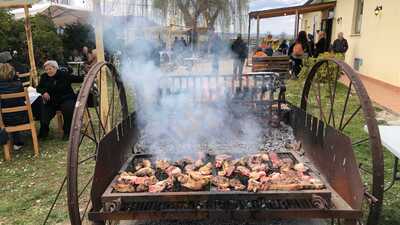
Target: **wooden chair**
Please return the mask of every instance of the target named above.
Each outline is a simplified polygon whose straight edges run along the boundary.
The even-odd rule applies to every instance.
[[[63,118],[62,111],[57,111],[56,113],[57,127],[57,131],[62,137],[64,133],[63,126],[64,122]]]
[[[18,74],[17,75],[19,78],[28,79],[28,80],[22,83],[24,87],[27,87],[32,86],[31,79],[31,74],[29,71],[28,73]]]
[[[31,107],[27,90],[26,91],[26,87],[23,92],[7,94],[0,94],[0,100],[19,98],[25,98],[25,106],[9,107],[6,108],[2,107],[0,109],[0,128],[4,128],[8,133],[23,131],[31,131],[33,146],[34,154],[36,157],[39,156],[39,146],[37,138],[37,134],[33,117]],[[28,123],[14,126],[5,126],[3,119],[3,115],[9,113],[22,112],[26,111],[28,115]],[[11,160],[12,145],[11,141],[7,141],[9,142],[4,146],[4,159],[7,161]]]

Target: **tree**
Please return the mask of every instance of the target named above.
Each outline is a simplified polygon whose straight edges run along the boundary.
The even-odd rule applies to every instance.
[[[236,21],[239,17],[239,25],[243,24],[244,19],[242,15],[247,12],[248,8],[248,0],[153,0],[153,7],[161,10],[163,15],[167,18],[169,10],[174,11],[179,11],[183,18],[185,26],[193,28],[195,30],[201,18],[204,22],[205,27],[206,26],[208,30],[214,30],[217,19],[220,18],[223,26],[230,26],[232,20]]]
[[[95,36],[94,31],[92,26],[85,24],[78,23],[74,23],[72,24],[66,25],[62,36],[62,40],[64,49],[64,53],[66,57],[72,56],[71,55],[73,50],[76,49],[78,50],[84,48],[82,47],[87,46],[90,48],[94,47],[95,43]]]
[[[31,22],[33,42],[35,58],[37,64],[42,65],[46,60],[51,59],[63,62],[63,46],[62,41],[60,37],[57,33],[57,29],[55,25],[52,20],[48,17],[43,15],[37,15],[31,18]]]
[[[23,21],[15,21],[12,15],[8,11],[4,10],[0,10],[0,51],[9,51],[11,52],[15,50],[19,53],[23,53],[26,52],[27,47],[26,43],[26,39]],[[21,62],[25,62],[27,58],[27,54],[19,54],[16,59]]]

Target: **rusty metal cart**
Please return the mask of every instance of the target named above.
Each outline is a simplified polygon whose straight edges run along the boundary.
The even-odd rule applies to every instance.
[[[157,219],[180,220],[190,219],[203,220],[214,218],[224,218],[228,220],[263,220],[272,218],[287,219],[299,218],[306,219],[320,218],[332,221],[332,224],[345,224],[352,225],[361,224],[374,225],[379,224],[379,218],[382,206],[384,183],[384,164],[381,143],[373,106],[357,73],[344,62],[330,59],[320,61],[313,67],[305,80],[300,107],[290,104],[286,119],[294,131],[297,140],[301,141],[306,158],[312,166],[315,173],[322,177],[326,183],[327,188],[323,190],[248,192],[233,192],[221,193],[209,192],[113,193],[110,185],[117,174],[135,157],[148,157],[134,152],[134,146],[138,139],[139,129],[135,113],[129,110],[126,91],[119,75],[112,65],[107,63],[97,63],[90,71],[79,94],[74,115],[68,153],[67,175],[66,179],[69,216],[72,225],[87,224],[88,220],[98,224],[110,224],[122,220],[153,220]],[[183,88],[192,85],[202,85],[210,88],[210,80],[219,85],[228,85],[235,93],[251,90],[264,80],[250,76],[246,77],[251,81],[245,83],[246,87],[237,87],[237,83],[232,76],[181,76],[165,78],[176,88]],[[109,72],[109,108],[105,124],[100,122],[100,104],[94,104],[90,91],[96,83],[96,74],[105,67]],[[359,159],[353,146],[362,143],[355,137],[351,138],[352,122],[357,119],[363,119],[369,131],[368,137],[359,137],[367,140],[363,150],[370,152],[371,157],[367,159]],[[264,101],[259,99],[235,100],[237,104],[247,104],[254,108],[283,103],[284,99],[281,92],[277,101]],[[321,74],[328,78],[328,83],[320,80]],[[265,113],[266,121],[271,114]],[[347,82],[347,87],[338,81]],[[363,117],[356,117],[359,112]]]

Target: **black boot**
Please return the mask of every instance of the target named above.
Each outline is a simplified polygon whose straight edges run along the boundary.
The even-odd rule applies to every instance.
[[[49,132],[49,128],[47,127],[45,127],[41,126],[40,131],[38,137],[40,139],[46,139],[48,136]]]

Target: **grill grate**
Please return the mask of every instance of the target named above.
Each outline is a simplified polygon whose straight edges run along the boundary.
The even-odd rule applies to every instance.
[[[166,211],[177,210],[181,211],[188,210],[213,210],[211,211],[220,210],[263,210],[302,209],[320,209],[315,205],[314,205],[311,199],[259,199],[257,200],[219,200],[197,201],[171,202],[131,202],[124,205],[124,210],[133,211]]]

